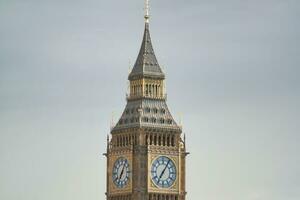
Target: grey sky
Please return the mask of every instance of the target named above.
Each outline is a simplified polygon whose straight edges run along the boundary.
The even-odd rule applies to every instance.
[[[168,105],[175,118],[182,112],[184,131],[187,135],[188,149],[192,154],[188,157],[187,181],[188,199],[227,200],[298,200],[300,196],[300,126],[299,57],[300,35],[299,21],[300,2],[296,0],[193,0],[186,1],[172,0],[152,0],[150,26],[153,45],[160,64],[165,68],[167,79]],[[109,131],[112,110],[116,113],[115,121],[124,108],[129,62],[134,63],[141,43],[143,30],[143,0],[118,1],[114,0],[0,0],[0,199],[11,200],[80,200],[85,199],[94,200],[105,199],[105,158],[101,155],[105,150],[105,139]]]

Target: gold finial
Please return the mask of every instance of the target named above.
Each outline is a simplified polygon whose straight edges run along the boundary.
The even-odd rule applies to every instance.
[[[107,151],[109,148],[109,135],[107,133]]]
[[[145,0],[145,9],[144,7],[145,11],[145,16],[144,14],[145,22],[148,23],[149,23],[149,17],[150,19],[149,10],[149,0]]]
[[[126,97],[129,97],[130,93],[130,82],[128,79],[127,84]],[[131,60],[129,60],[128,73],[129,76],[131,72],[132,71],[131,66]]]

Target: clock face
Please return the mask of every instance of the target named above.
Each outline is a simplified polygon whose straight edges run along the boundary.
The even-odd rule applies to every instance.
[[[122,188],[127,184],[129,180],[130,168],[129,163],[127,159],[123,157],[119,157],[115,162],[113,167],[112,178],[114,183],[118,188]]]
[[[163,188],[167,188],[171,187],[174,183],[176,179],[177,174],[176,169],[176,167],[173,161],[169,158],[165,156],[160,156],[154,160],[152,164],[151,171],[152,181],[159,187]]]

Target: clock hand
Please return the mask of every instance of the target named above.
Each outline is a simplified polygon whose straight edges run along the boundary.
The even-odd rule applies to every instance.
[[[160,173],[159,179],[161,179],[167,167],[170,162],[170,161],[169,159],[164,169],[161,174]]]
[[[117,177],[113,180],[116,181],[118,180],[118,177]]]
[[[119,178],[120,180],[124,172],[125,165],[124,164]]]

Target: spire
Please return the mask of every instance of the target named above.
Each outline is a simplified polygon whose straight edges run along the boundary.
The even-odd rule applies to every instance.
[[[159,65],[154,52],[151,40],[149,28],[149,0],[145,0],[145,27],[144,32],[143,39],[139,53],[134,66],[130,74],[129,75],[129,80],[132,80],[145,77],[150,78],[164,79],[165,76]]]
[[[150,19],[149,10],[149,0],[145,0],[145,13],[144,17],[145,19],[145,23],[149,23],[149,17]]]
[[[149,0],[145,0],[145,25],[142,43],[135,63],[128,77],[130,86],[129,89],[130,91],[127,97],[127,105],[121,117],[112,130],[112,133],[123,129],[132,128],[157,128],[169,130],[181,133],[181,127],[177,125],[170,112],[166,103],[165,89],[164,83],[165,75],[159,65],[154,52],[151,40],[149,28]]]

